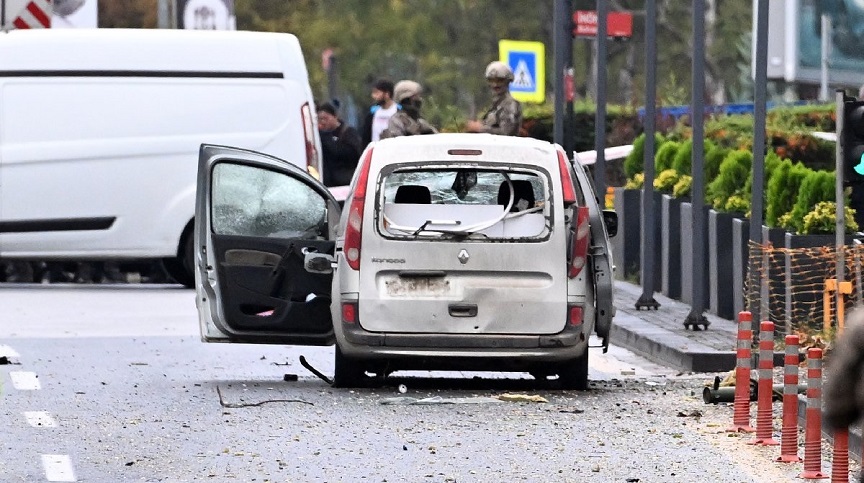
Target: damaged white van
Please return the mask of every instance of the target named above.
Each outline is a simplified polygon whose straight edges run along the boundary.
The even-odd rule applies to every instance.
[[[615,234],[616,213],[601,211],[583,166],[569,162],[560,146],[532,139],[481,134],[441,134],[388,139],[370,145],[363,154],[343,210],[324,186],[292,164],[253,152],[218,146],[202,146],[199,164],[195,231],[197,299],[203,340],[211,342],[335,345],[335,385],[354,386],[399,370],[481,370],[529,372],[537,378],[557,377],[562,387],[585,390],[588,380],[588,338],[595,332],[607,348],[612,315],[612,263],[608,237]]]

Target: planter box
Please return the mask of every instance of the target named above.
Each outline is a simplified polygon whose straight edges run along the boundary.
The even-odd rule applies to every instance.
[[[693,241],[693,227],[692,202],[683,202],[680,208],[681,218],[681,284],[682,290],[681,301],[688,304],[693,304],[693,263],[703,263],[703,276],[702,284],[704,308],[707,309],[709,297],[707,245],[708,235],[708,228],[707,217],[709,206],[703,206],[704,210],[705,222],[703,229],[703,238],[706,242],[694,252]]]
[[[734,319],[733,288],[732,278],[733,266],[733,237],[732,224],[734,219],[743,217],[742,213],[730,213],[720,212],[710,209],[708,213],[708,235],[707,242],[708,246],[709,284],[709,311],[723,318],[730,320]]]
[[[680,208],[682,201],[667,194],[662,194],[660,211],[661,217],[661,265],[660,269],[661,275],[661,292],[669,298],[680,299],[681,295],[681,212]]]
[[[747,310],[746,301],[744,292],[748,266],[749,246],[749,228],[750,224],[749,219],[746,218],[732,219],[732,291],[733,313],[737,321],[737,314],[742,311]]]
[[[631,279],[639,276],[640,263],[641,227],[641,196],[642,190],[614,188],[614,208],[618,216],[618,233],[612,240],[613,257],[616,265],[615,278],[623,280]]]

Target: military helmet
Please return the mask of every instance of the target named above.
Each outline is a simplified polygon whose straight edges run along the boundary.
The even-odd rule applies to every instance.
[[[403,101],[405,99],[413,96],[422,94],[422,86],[417,82],[409,80],[402,80],[395,84],[393,91],[393,99],[399,102]]]
[[[485,73],[486,79],[504,79],[512,82],[514,78],[512,69],[506,64],[500,61],[494,61],[487,65]]]

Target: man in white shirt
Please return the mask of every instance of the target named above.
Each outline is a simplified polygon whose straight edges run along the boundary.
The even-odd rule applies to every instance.
[[[394,83],[385,79],[381,79],[375,83],[372,89],[371,96],[376,103],[371,107],[364,123],[363,140],[364,146],[372,142],[379,140],[381,132],[388,127],[390,118],[402,107],[393,100]]]

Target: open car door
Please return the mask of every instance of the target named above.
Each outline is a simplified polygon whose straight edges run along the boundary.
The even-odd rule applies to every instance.
[[[333,255],[340,208],[328,189],[300,168],[288,162],[256,152],[220,146],[202,145],[199,157],[195,220],[196,302],[203,341],[308,345],[331,345],[334,341],[330,309],[332,274],[309,273],[304,268],[304,254],[315,252]]]
[[[610,242],[603,216],[603,208],[598,199],[605,201],[605,193],[596,193],[593,182],[580,162],[578,156],[572,166],[577,180],[585,195],[586,203],[589,209],[589,223],[591,231],[591,245],[589,254],[591,262],[590,266],[594,278],[596,305],[596,316],[595,331],[602,340],[605,353],[608,349],[612,320],[615,314],[614,300],[613,273],[614,267]]]

